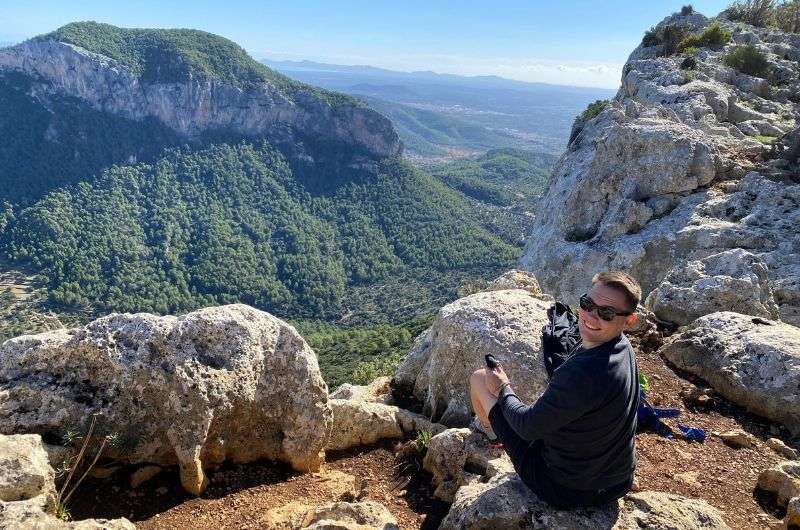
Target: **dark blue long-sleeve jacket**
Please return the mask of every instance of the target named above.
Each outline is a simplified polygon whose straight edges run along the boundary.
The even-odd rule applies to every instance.
[[[638,374],[634,352],[625,334],[596,347],[578,350],[555,371],[545,391],[535,403],[529,406],[524,405],[509,387],[504,388],[497,403],[509,424],[520,437],[528,441],[541,440],[543,447],[541,455],[550,478],[563,486],[581,490],[597,490],[622,483],[632,477],[636,465],[634,443],[639,395]]]

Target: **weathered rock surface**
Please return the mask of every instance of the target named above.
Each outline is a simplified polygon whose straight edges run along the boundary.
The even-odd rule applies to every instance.
[[[681,332],[669,338],[660,351],[663,356],[680,368],[703,378],[725,397],[755,413],[784,424],[794,432],[800,431],[800,329],[787,324],[729,312],[721,312],[701,317]]]
[[[396,520],[385,506],[373,501],[354,503],[338,502],[315,507],[296,502],[270,510],[263,521],[265,527],[274,530],[299,530],[303,529],[326,530],[399,530]]]
[[[0,435],[0,500],[7,501],[16,501],[30,499],[41,495],[45,497],[47,505],[52,505],[55,498],[54,477],[54,471],[50,465],[40,436],[33,434],[20,434],[22,435],[4,436]]]
[[[40,436],[32,434],[25,435],[0,435],[0,528],[12,530],[27,530],[32,528],[51,530],[71,529],[78,530],[103,529],[116,530],[134,530],[135,526],[126,519],[106,520],[98,520],[92,519],[66,523],[54,517],[55,509],[56,491],[54,481],[54,471],[48,462],[48,457]]]
[[[646,305],[660,319],[681,325],[685,325],[704,315],[721,311],[729,311],[779,320],[779,310],[774,301],[766,264],[758,257],[742,249],[733,249],[698,260],[689,261],[671,270],[660,285],[646,298]]]
[[[488,283],[487,287],[484,291],[504,290],[513,289],[522,289],[527,291],[532,295],[540,298],[543,294],[535,276],[528,271],[513,269],[504,273]]]
[[[77,428],[86,431],[88,418],[98,414],[98,427],[119,434],[132,445],[115,455],[125,463],[179,464],[183,486],[190,492],[200,493],[207,483],[202,467],[228,460],[242,463],[264,458],[286,461],[297,470],[315,470],[324,459],[323,447],[332,422],[326,386],[320,375],[315,354],[293,327],[266,313],[241,304],[202,309],[179,317],[144,314],[111,314],[83,327],[18,337],[0,345],[0,433],[58,433]]]
[[[30,89],[44,99],[53,93],[78,98],[95,109],[135,120],[154,118],[181,134],[194,137],[207,131],[228,130],[251,136],[267,136],[277,143],[287,140],[287,135],[298,134],[309,137],[326,137],[382,157],[400,155],[402,147],[398,136],[388,119],[371,109],[353,102],[331,105],[309,86],[297,84],[299,88],[290,95],[275,84],[268,82],[257,88],[245,90],[215,79],[193,79],[183,82],[152,82],[139,76],[128,67],[110,58],[67,43],[47,39],[29,41],[0,50],[0,71],[20,71],[30,75],[35,85]]]
[[[423,468],[432,474],[432,483],[437,487],[433,495],[447,502],[453,502],[456,492],[460,487],[482,478],[487,479],[500,473],[514,472],[513,464],[503,449],[491,445],[486,437],[467,428],[452,428],[435,435],[431,440],[423,462]]]
[[[756,438],[751,434],[741,429],[736,429],[724,432],[719,435],[720,439],[726,444],[734,448],[754,448],[756,445]]]
[[[794,461],[785,461],[761,472],[758,479],[758,487],[766,491],[776,494],[776,499],[779,504],[785,506],[789,500],[800,495],[800,462]]]
[[[443,307],[430,328],[418,336],[411,350],[398,369],[394,378],[395,385],[412,394],[424,404],[423,413],[434,421],[450,426],[465,426],[472,414],[468,390],[468,378],[475,370],[485,366],[484,354],[492,354],[499,360],[515,385],[515,390],[522,400],[533,401],[545,388],[547,379],[541,353],[541,330],[547,321],[546,311],[551,302],[532,296],[530,292],[520,289],[512,289],[477,293],[460,299]]]
[[[650,491],[629,494],[617,503],[597,508],[565,511],[555,510],[539,499],[524,485],[516,474],[508,473],[495,476],[485,483],[476,481],[459,489],[452,508],[440,526],[442,530],[468,529],[505,530],[524,528],[538,529],[555,528],[566,530],[592,528],[620,530],[661,529],[690,530],[699,529],[729,529],[720,513],[704,501],[682,497],[677,495]]]
[[[333,425],[330,436],[325,446],[326,450],[340,450],[360,446],[369,445],[383,439],[400,439],[408,436],[415,432],[425,431],[435,434],[444,430],[444,426],[432,422],[423,416],[395,406],[375,402],[332,399],[329,401],[333,414]]]
[[[798,454],[796,450],[792,448],[787,446],[783,441],[777,438],[771,438],[767,440],[767,445],[772,449],[778,454],[784,457],[792,460],[796,460],[798,458]]]
[[[343,383],[328,395],[332,399],[341,399],[353,401],[367,401],[391,404],[391,377],[386,376],[377,378],[368,385],[355,385],[348,383]]]
[[[796,228],[800,223],[800,182],[786,166],[791,163],[752,136],[778,135],[796,128],[800,102],[799,36],[722,22],[734,35],[734,42],[723,47],[704,47],[697,53],[697,68],[690,73],[681,69],[682,55],[661,56],[664,46],[637,47],[624,67],[621,89],[607,107],[595,118],[577,121],[566,153],[559,161],[538,206],[535,223],[519,267],[534,273],[543,290],[571,304],[584,292],[593,274],[606,269],[627,269],[641,282],[645,296],[657,288],[672,269],[732,249],[743,248],[763,261],[781,320],[800,326],[800,244]],[[722,56],[733,48],[745,33],[765,55],[773,72],[791,72],[768,80],[748,76],[722,64]],[[701,15],[671,16],[656,27],[661,32],[668,25],[698,32],[710,22]]]

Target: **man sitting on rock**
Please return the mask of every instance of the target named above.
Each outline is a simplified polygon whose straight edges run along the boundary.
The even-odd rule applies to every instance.
[[[634,352],[624,332],[637,322],[636,309],[641,297],[641,289],[638,283],[626,273],[613,271],[594,275],[590,291],[580,298],[579,329],[581,344],[554,372],[545,391],[533,405],[524,405],[513,392],[510,382],[502,367],[478,369],[470,378],[470,391],[473,408],[483,427],[492,430],[503,445],[521,479],[542,499],[556,507],[567,508],[604,504],[623,496],[632,487],[635,464],[634,439],[639,398],[638,374]]]

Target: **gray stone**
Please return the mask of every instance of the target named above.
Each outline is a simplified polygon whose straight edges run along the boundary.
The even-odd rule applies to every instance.
[[[266,313],[242,304],[202,309],[179,317],[144,314],[113,314],[76,329],[54,331],[7,340],[0,349],[0,433],[62,433],[72,428],[86,432],[88,419],[97,414],[99,430],[118,433],[131,447],[106,450],[108,455],[126,463],[180,464],[182,485],[190,492],[201,493],[207,482],[202,467],[225,461],[248,462],[265,458],[286,461],[296,469],[305,471],[318,468],[324,458],[323,446],[332,421],[326,386],[320,375],[315,354],[293,327]]]
[[[766,264],[758,257],[743,249],[733,249],[698,260],[688,261],[670,271],[660,285],[647,297],[645,305],[654,312],[658,318],[681,325],[685,325],[704,315],[721,311],[728,311],[774,319],[779,318],[779,310],[774,301]]]
[[[794,432],[800,432],[800,328],[786,324],[729,312],[721,312],[704,316],[696,320],[681,332],[670,337],[662,347],[660,353],[678,367],[702,378],[727,399],[769,419],[783,423]]]
[[[417,337],[411,350],[399,367],[394,378],[395,385],[411,393],[424,404],[423,413],[434,421],[449,426],[465,426],[472,416],[469,394],[469,377],[477,369],[485,366],[484,354],[492,354],[504,367],[521,399],[531,402],[536,399],[546,386],[547,378],[542,359],[541,342],[541,329],[547,322],[546,312],[551,302],[532,296],[529,291],[516,289],[477,293],[460,299],[443,307],[430,328]]]

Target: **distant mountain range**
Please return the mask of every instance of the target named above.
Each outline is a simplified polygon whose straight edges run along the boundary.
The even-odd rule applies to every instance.
[[[352,66],[303,61],[277,61],[262,59],[263,63],[294,79],[324,88],[344,92],[362,99],[392,120],[411,157],[424,160],[479,153],[493,148],[514,147],[557,155],[564,149],[573,119],[593,101],[613,97],[614,90],[554,85],[517,81],[495,76],[463,76],[426,71],[414,72],[400,72],[369,66]]]

